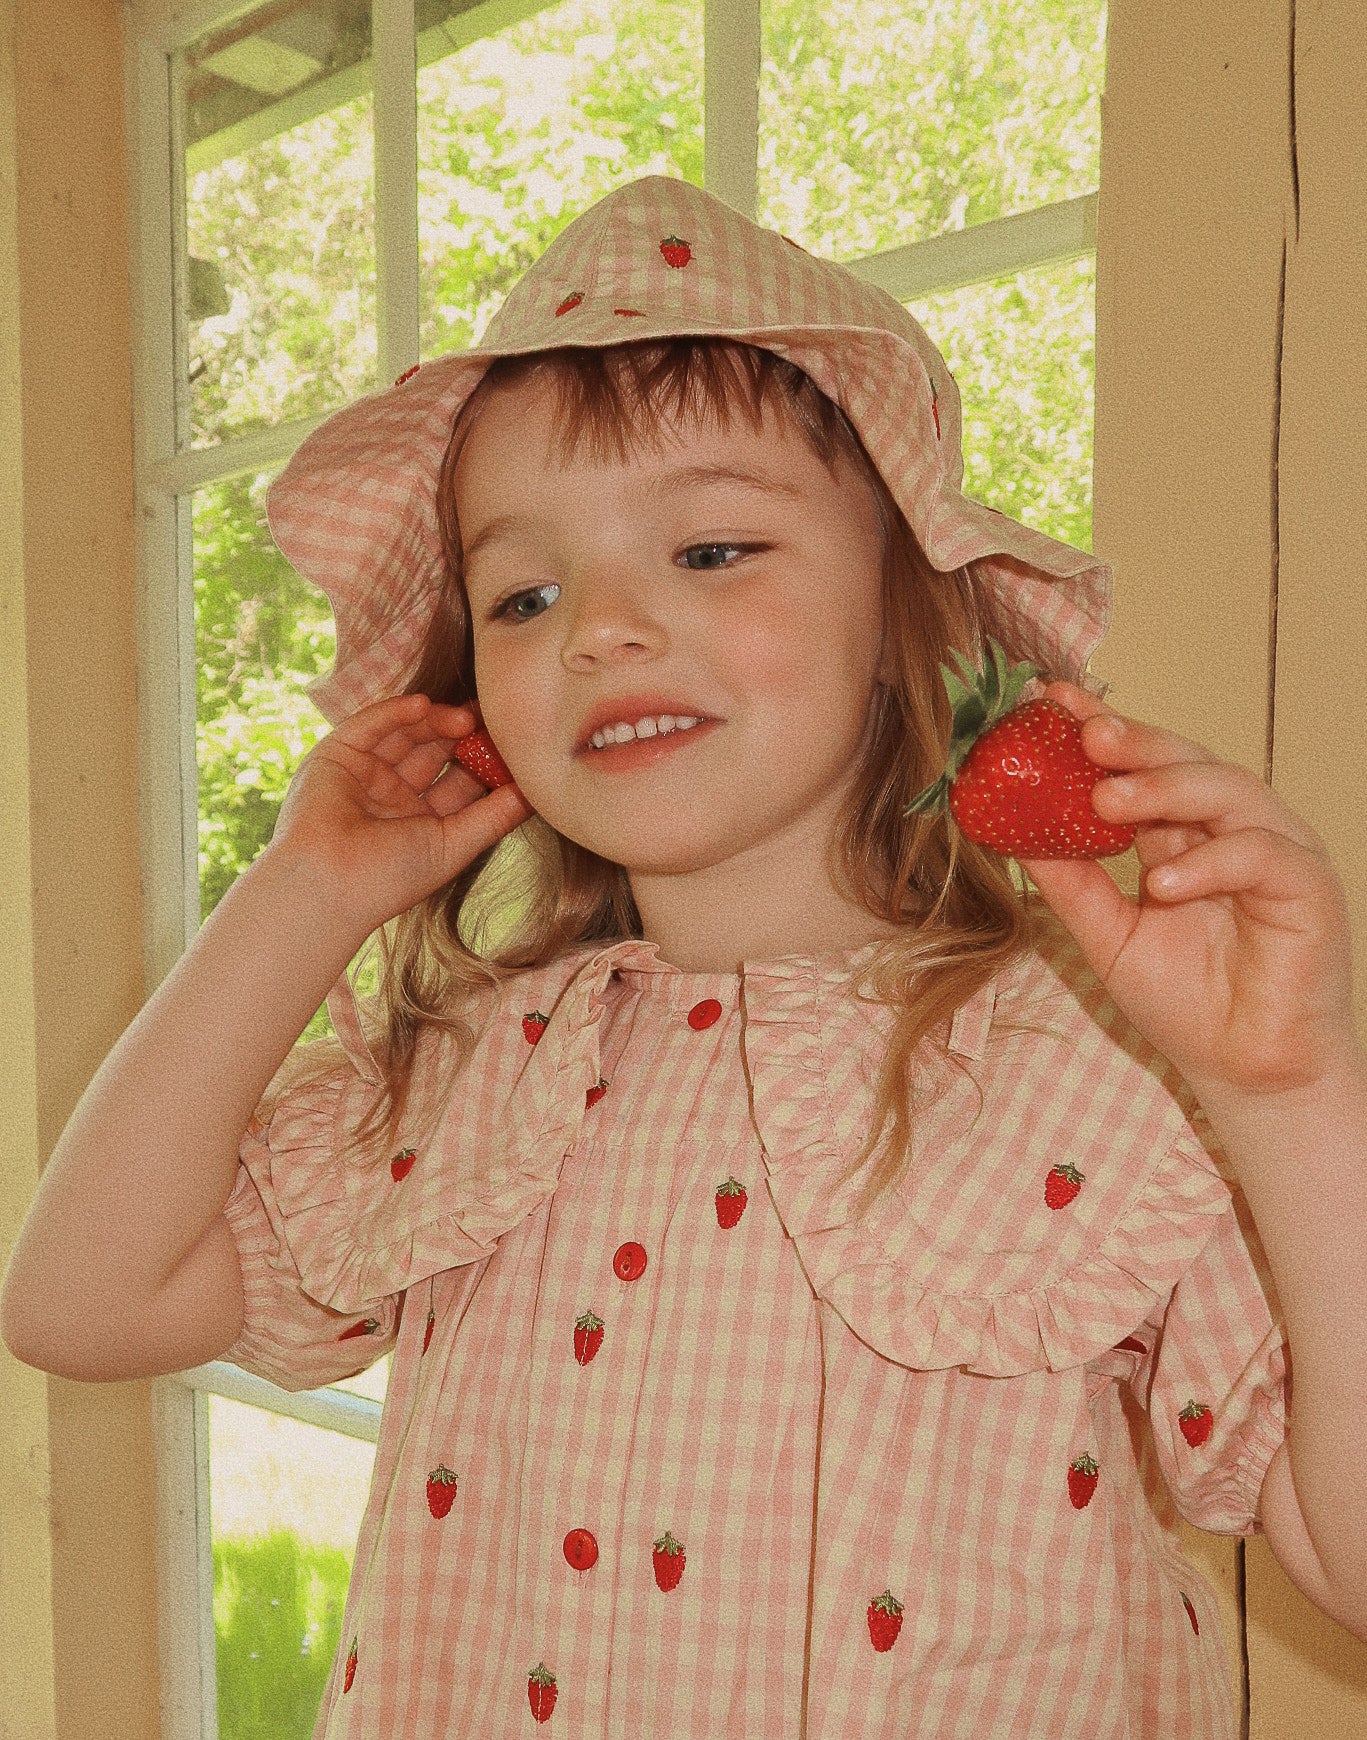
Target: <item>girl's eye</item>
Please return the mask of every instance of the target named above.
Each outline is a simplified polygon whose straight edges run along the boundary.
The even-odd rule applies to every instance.
[[[709,553],[725,551],[738,551],[744,553],[759,547],[742,544],[720,543],[706,543],[688,547],[683,553],[686,558],[697,552]],[[697,565],[689,564],[695,571],[712,569],[732,565],[726,562],[710,560]]]
[[[490,614],[490,620],[507,618],[517,621],[530,620],[532,615],[537,613],[524,613],[517,608],[519,601],[535,597],[540,592],[560,590],[553,582],[512,594],[493,609]]]

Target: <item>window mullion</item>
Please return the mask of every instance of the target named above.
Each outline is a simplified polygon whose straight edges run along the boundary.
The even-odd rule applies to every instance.
[[[704,0],[704,187],[752,220],[757,212],[758,105],[761,52],[761,0]]]
[[[1098,194],[1090,193],[888,250],[841,262],[851,271],[902,301],[988,282],[1026,270],[1045,267],[1095,252]]]
[[[417,54],[414,0],[372,0],[372,59],[374,102],[374,198],[377,277],[377,383],[384,387],[419,360],[419,313],[416,98]]]

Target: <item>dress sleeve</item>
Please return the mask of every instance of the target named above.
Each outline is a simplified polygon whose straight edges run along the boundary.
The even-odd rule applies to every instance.
[[[243,1280],[244,1316],[241,1334],[221,1358],[290,1391],[327,1385],[365,1370],[393,1348],[401,1313],[403,1293],[389,1292],[354,1310],[340,1311],[320,1302],[307,1291],[306,1271],[293,1247],[291,1218],[283,1208],[276,1178],[288,1168],[306,1190],[328,1172],[345,1082],[340,1078],[319,1083],[283,1100],[266,1126],[253,1119],[239,1146],[239,1164],[235,1185],[223,1210],[236,1244]]]
[[[288,1389],[313,1386],[361,1371],[393,1346],[406,1290],[431,1275],[488,1258],[505,1232],[539,1207],[553,1192],[584,1115],[587,1091],[598,1080],[596,980],[559,986],[563,972],[549,970],[536,980],[482,991],[472,1004],[473,1044],[459,1061],[450,1035],[429,1027],[419,1034],[405,1107],[392,1138],[354,1139],[374,1106],[381,1079],[359,1028],[342,1003],[335,1023],[345,1055],[323,1078],[285,1089],[265,1125],[254,1119],[239,1146],[239,1174],[224,1211],[236,1242],[245,1288],[243,1333],[223,1357]]]
[[[1177,1281],[1150,1349],[1130,1380],[1132,1390],[1147,1410],[1160,1467],[1179,1514],[1192,1525],[1217,1534],[1251,1535],[1262,1531],[1257,1516],[1262,1484],[1274,1454],[1287,1434],[1289,1415],[1289,1351],[1275,1287],[1257,1229],[1237,1181],[1198,1106],[1181,1145],[1205,1150],[1227,1181],[1231,1199],[1199,1255]]]

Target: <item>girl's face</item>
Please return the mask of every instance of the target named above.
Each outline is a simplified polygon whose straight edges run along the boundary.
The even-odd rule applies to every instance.
[[[833,477],[802,436],[768,410],[759,435],[739,416],[728,431],[693,425],[670,431],[663,452],[562,463],[552,444],[553,404],[549,383],[532,381],[495,389],[471,428],[454,479],[473,626],[477,688],[483,718],[529,803],[558,831],[627,870],[648,937],[664,938],[672,927],[665,911],[735,910],[832,899],[823,856],[863,738],[872,727],[882,651],[881,546],[875,499],[856,473]],[[653,740],[646,754],[585,746],[591,719],[629,723],[666,712],[701,716],[708,723]]]

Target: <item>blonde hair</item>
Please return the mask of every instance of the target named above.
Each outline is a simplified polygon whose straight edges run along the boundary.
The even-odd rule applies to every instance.
[[[456,417],[440,475],[437,508],[447,571],[419,664],[406,690],[454,703],[476,698],[473,635],[465,590],[453,476],[463,445],[489,394],[518,382],[548,380],[554,391],[557,439],[567,460],[582,442],[623,459],[659,437],[660,422],[713,421],[725,428],[739,414],[760,432],[766,405],[803,434],[826,467],[850,466],[874,494],[883,536],[882,599],[892,679],[881,691],[876,726],[855,775],[836,841],[836,865],[850,895],[878,919],[905,927],[882,943],[851,987],[858,997],[896,1009],[877,1085],[874,1128],[845,1176],[851,1179],[873,1160],[857,1192],[857,1213],[898,1184],[911,1164],[916,1118],[927,1104],[917,1051],[977,990],[1034,946],[1042,914],[1004,859],[965,839],[947,814],[904,814],[907,801],[945,769],[952,709],[939,668],[956,648],[981,668],[989,635],[1010,647],[1005,621],[972,567],[944,573],[932,568],[851,422],[802,370],[773,352],[729,339],[690,336],[593,349],[560,349],[495,359]],[[562,836],[537,813],[443,886],[376,932],[383,964],[365,1030],[386,1079],[350,1141],[392,1143],[407,1104],[417,1043],[424,1028],[445,1030],[454,1040],[453,1077],[472,1052],[475,1036],[466,1015],[474,993],[518,971],[547,963],[582,945],[641,937],[641,923],[625,868]],[[285,1090],[332,1074],[345,1053],[331,1038],[298,1048],[275,1077],[257,1114],[263,1118]]]

